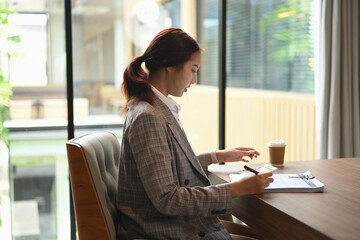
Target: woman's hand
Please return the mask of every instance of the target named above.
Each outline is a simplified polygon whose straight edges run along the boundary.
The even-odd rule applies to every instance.
[[[249,160],[243,157],[247,157],[251,159],[255,158],[261,154],[253,148],[239,147],[237,148],[227,149],[221,150],[217,150],[216,152],[216,156],[219,162],[232,162],[241,161],[248,162]]]
[[[256,194],[260,194],[267,187],[268,187],[271,182],[273,182],[273,178],[270,177],[274,174],[270,173],[272,172],[269,172],[265,173],[260,173],[256,175],[247,177],[239,181],[234,182],[230,183],[231,192],[233,198],[245,195]]]

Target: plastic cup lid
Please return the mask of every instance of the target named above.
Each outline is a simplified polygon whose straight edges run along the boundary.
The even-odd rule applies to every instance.
[[[285,147],[286,145],[284,141],[271,141],[268,143],[268,147]]]

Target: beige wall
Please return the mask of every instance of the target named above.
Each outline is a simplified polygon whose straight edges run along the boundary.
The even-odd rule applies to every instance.
[[[180,119],[190,142],[195,152],[200,152],[214,150],[218,148],[218,87],[202,86],[197,85],[191,87],[188,92],[184,93],[183,97],[174,99],[182,106],[180,115]]]

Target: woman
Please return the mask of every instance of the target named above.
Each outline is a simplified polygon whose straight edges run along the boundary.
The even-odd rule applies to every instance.
[[[119,234],[127,234],[129,238],[178,239],[233,239],[217,216],[230,214],[232,198],[249,194],[261,193],[266,186],[272,181],[270,173],[256,175],[240,181],[220,185],[212,186],[206,175],[207,165],[216,162],[248,161],[243,157],[256,157],[260,154],[255,150],[250,148],[240,148],[230,149],[196,155],[189,144],[178,117],[180,107],[169,95],[180,97],[197,81],[197,72],[200,66],[201,49],[196,41],[180,29],[176,28],[170,28],[162,31],[155,36],[142,56],[136,57],[127,67],[124,73],[123,89],[126,99],[126,103],[123,109],[126,116],[121,147],[117,205],[120,213],[120,223],[122,227]],[[146,71],[140,66],[145,62]]]

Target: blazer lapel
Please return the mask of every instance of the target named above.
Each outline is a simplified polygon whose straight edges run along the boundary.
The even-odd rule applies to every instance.
[[[185,133],[180,127],[177,121],[173,115],[168,107],[159,99],[155,96],[155,103],[158,107],[158,108],[162,113],[174,137],[185,154],[187,158],[193,167],[202,175],[207,179],[208,179],[206,174],[203,169],[200,163],[197,159],[196,155],[193,151],[188,141],[187,137]]]

